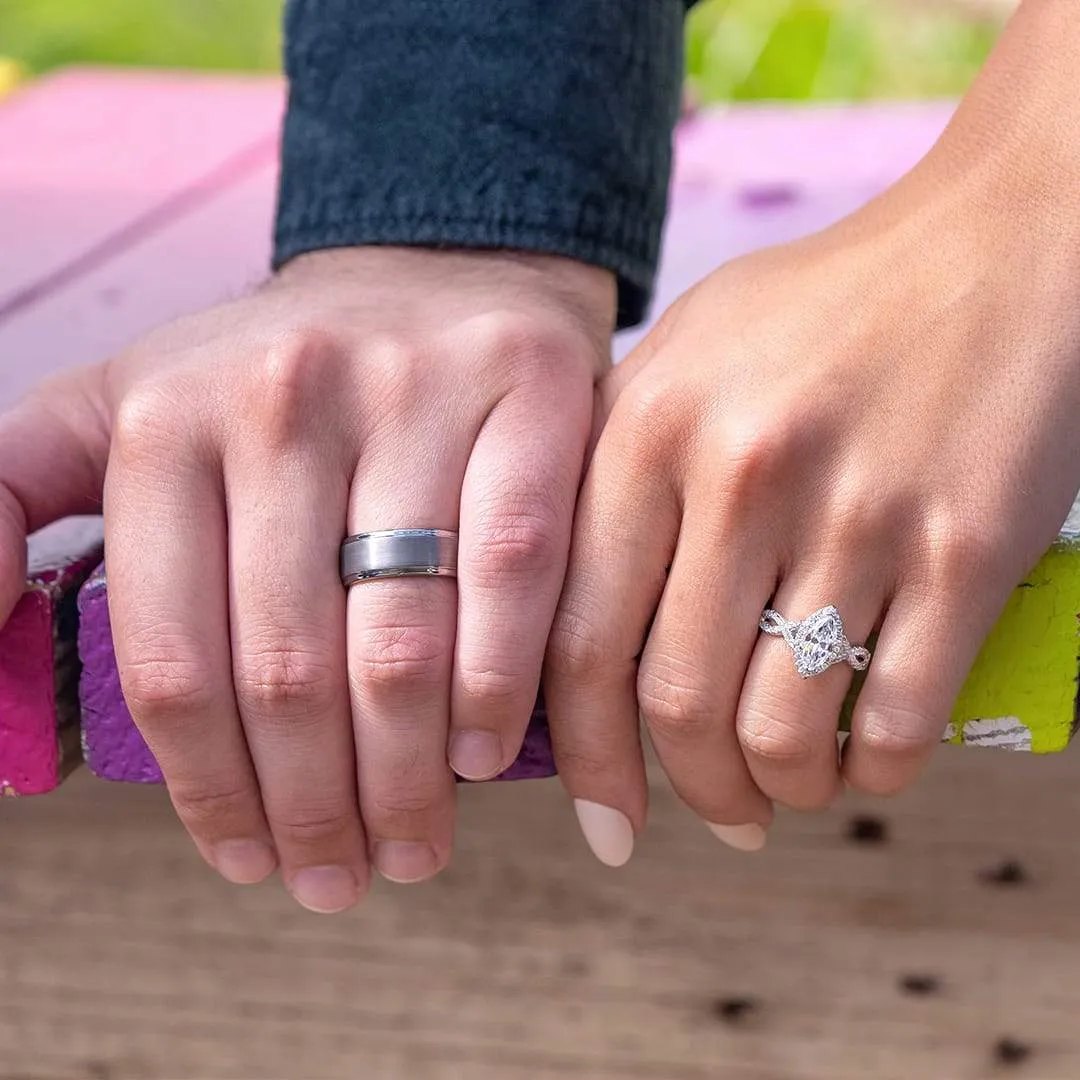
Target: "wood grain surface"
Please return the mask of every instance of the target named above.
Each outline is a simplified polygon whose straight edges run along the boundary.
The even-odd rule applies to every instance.
[[[409,888],[378,885],[362,910],[323,919],[297,910],[275,883],[240,891],[220,882],[197,860],[159,789],[106,784],[81,773],[48,799],[0,802],[0,1078],[7,1080],[558,1080],[987,1080],[1003,1076],[1072,1080],[1080,1075],[1080,838],[1080,766],[1075,749],[1051,758],[942,749],[928,777],[907,797],[886,805],[851,801],[822,816],[782,815],[766,853],[742,857],[723,848],[657,784],[649,831],[624,872],[605,870],[587,855],[558,784],[544,781],[470,788],[461,793],[460,847],[452,867],[431,885]],[[854,815],[877,815],[858,824],[863,843],[849,839]]]

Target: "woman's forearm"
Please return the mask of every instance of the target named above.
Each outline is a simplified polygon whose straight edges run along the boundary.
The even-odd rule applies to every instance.
[[[984,69],[965,98],[933,157],[946,163],[943,181],[951,176],[972,181],[968,192],[987,200],[987,209],[994,215],[1006,214],[1025,228],[1034,229],[1044,242],[1053,242],[1070,266],[1076,266],[1080,255],[1080,5],[1073,0],[1025,0],[1008,25]]]

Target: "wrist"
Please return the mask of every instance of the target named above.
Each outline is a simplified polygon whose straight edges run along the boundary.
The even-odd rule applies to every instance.
[[[449,282],[460,291],[489,293],[495,305],[510,287],[517,299],[532,297],[543,303],[555,305],[576,315],[595,334],[609,340],[614,328],[616,309],[616,275],[605,268],[561,256],[524,251],[495,249],[453,249],[389,245],[363,245],[317,250],[298,255],[279,268],[268,282],[269,287],[331,282],[347,286],[385,288],[387,282],[394,282],[401,288],[443,291]]]
[[[1080,29],[1073,0],[1024,0],[984,69],[960,105],[952,122],[924,164],[939,188],[955,186],[982,225],[1030,249],[1042,247],[1048,263],[1076,278],[1080,248],[1080,103],[1074,90],[1080,79]]]

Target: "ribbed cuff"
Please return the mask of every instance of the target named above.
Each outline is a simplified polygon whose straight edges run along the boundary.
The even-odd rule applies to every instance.
[[[651,292],[667,198],[672,128],[678,115],[682,70],[683,0],[441,0],[290,0],[286,20],[286,60],[291,92],[284,131],[274,258],[275,267],[303,252],[331,247],[376,244],[509,248],[562,255],[607,268],[619,278],[619,325],[631,325],[644,317]]]

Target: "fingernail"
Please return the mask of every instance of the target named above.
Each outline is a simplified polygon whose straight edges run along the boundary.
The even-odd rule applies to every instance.
[[[766,844],[767,834],[765,828],[758,824],[726,825],[707,823],[709,830],[721,841],[734,849],[746,852],[753,852],[761,850]]]
[[[619,810],[586,800],[575,799],[574,804],[581,829],[588,844],[596,857],[607,866],[622,867],[631,857],[634,845],[634,833],[630,820]]]
[[[489,779],[502,770],[503,755],[502,742],[494,732],[478,730],[464,730],[454,735],[449,747],[449,761],[452,769],[462,778],[475,781]]]
[[[304,867],[293,876],[289,883],[289,890],[295,900],[310,911],[321,914],[335,914],[353,906],[359,900],[359,890],[356,878],[352,872],[341,866]]]
[[[375,843],[373,861],[382,876],[395,883],[405,884],[418,882],[433,876],[438,867],[437,856],[429,844],[418,842],[387,840]]]
[[[241,885],[254,884],[262,881],[273,872],[277,864],[276,855],[269,845],[256,840],[228,840],[216,844],[212,852],[214,865],[221,875],[232,883]]]

